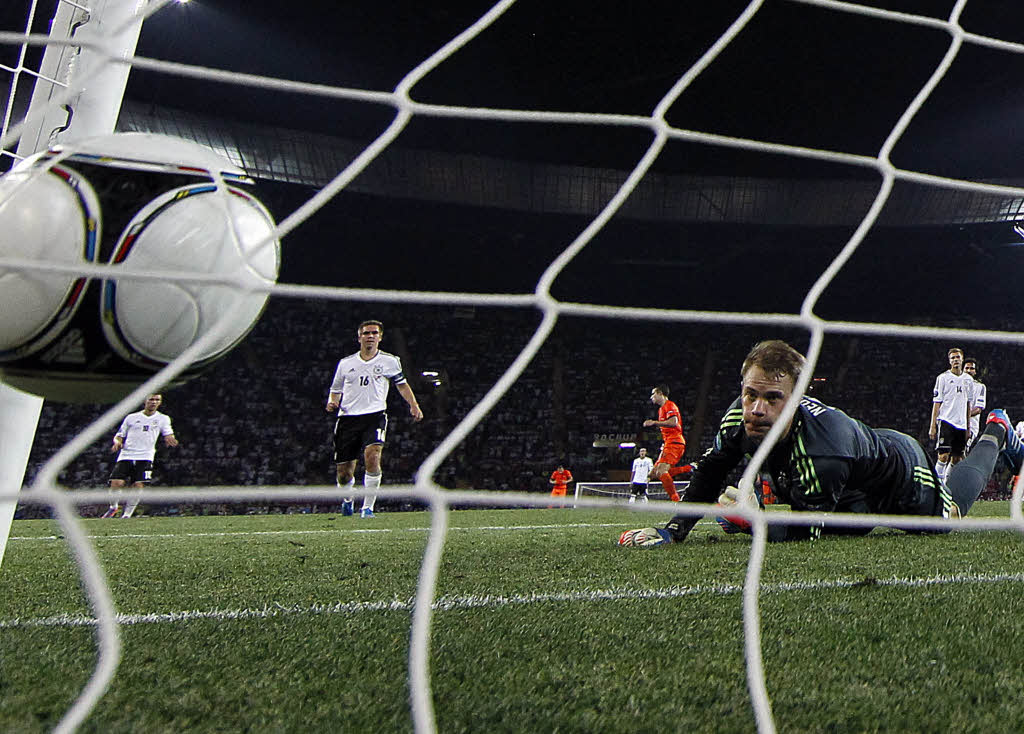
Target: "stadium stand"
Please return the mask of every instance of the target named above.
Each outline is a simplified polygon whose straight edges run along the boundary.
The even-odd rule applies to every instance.
[[[165,408],[183,445],[157,455],[158,486],[320,485],[331,482],[329,438],[332,419],[322,408],[336,360],[356,348],[349,332],[363,317],[381,318],[387,327],[383,348],[399,353],[428,418],[414,428],[400,403],[393,404],[385,484],[411,482],[422,461],[490,388],[523,347],[540,319],[532,309],[399,305],[275,298],[243,345],[207,373],[165,394]],[[652,384],[666,382],[683,411],[689,458],[695,458],[712,439],[721,412],[735,396],[737,364],[755,340],[777,336],[804,346],[807,337],[795,330],[562,317],[553,334],[521,378],[459,450],[443,463],[435,479],[441,486],[546,492],[549,467],[563,460],[579,481],[604,481],[630,464],[632,449],[594,448],[595,434],[635,435],[652,451],[658,447],[658,434],[639,428],[652,411],[647,399]],[[927,442],[927,419],[933,379],[942,368],[947,345],[918,339],[829,335],[817,369],[814,389],[820,397],[872,425],[896,427]],[[45,403],[25,482],[30,484],[42,462],[66,440],[100,414],[105,406]],[[1021,363],[1022,347],[988,347],[978,352],[991,400],[1019,414],[1024,392],[1009,365]],[[77,457],[59,477],[70,488],[104,487],[112,460],[106,441]],[[484,219],[490,250],[522,247],[524,235],[493,224],[493,213],[464,208],[460,217]],[[307,281],[317,258],[286,258],[284,271]],[[265,511],[266,507],[186,507],[185,511],[222,512]],[[389,228],[373,221],[385,240],[410,236],[399,223]],[[932,321],[958,327],[956,314],[930,314]],[[523,224],[530,239],[538,235],[540,225],[527,216]],[[523,272],[515,270],[504,284],[511,293]],[[439,385],[421,375],[426,369],[440,373]],[[567,217],[555,229],[570,229],[575,218]],[[440,212],[437,227],[451,216]],[[288,201],[276,201],[277,208],[287,210]],[[310,511],[312,507],[294,506],[290,511]]]

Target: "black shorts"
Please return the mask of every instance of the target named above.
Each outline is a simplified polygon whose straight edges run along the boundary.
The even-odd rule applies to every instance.
[[[642,496],[647,494],[648,487],[648,483],[640,483],[633,482],[631,485],[631,493],[635,496]]]
[[[352,416],[342,415],[336,421],[334,433],[334,462],[339,464],[357,460],[361,457],[365,447],[372,445],[381,445],[385,444],[388,419],[386,411]]]
[[[109,478],[112,480],[124,480],[127,486],[137,483],[148,483],[152,481],[152,475],[153,461],[149,460],[118,460],[115,464]]]
[[[945,421],[939,419],[938,424],[938,432],[937,449],[938,453],[944,453],[948,452],[955,456],[963,456],[965,452],[967,433],[966,429],[957,428]]]

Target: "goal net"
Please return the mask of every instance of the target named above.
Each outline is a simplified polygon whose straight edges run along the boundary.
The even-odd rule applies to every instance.
[[[101,5],[23,0],[0,8],[0,78],[8,83],[0,141],[4,171],[53,142],[87,110],[73,101],[96,74],[131,69],[116,131],[171,135],[196,142],[229,162],[214,188],[222,194],[246,176],[261,181],[278,224],[252,248],[282,240],[280,272],[268,282],[153,263],[118,278],[196,294],[224,285],[240,296],[267,295],[270,303],[250,335],[210,373],[176,394],[181,415],[203,416],[178,461],[189,470],[145,495],[153,504],[329,503],[339,498],[309,416],[322,414],[328,375],[366,313],[389,324],[393,348],[422,361],[405,365],[433,422],[416,439],[396,415],[385,471],[406,478],[382,491],[383,497],[427,506],[433,523],[416,586],[409,657],[410,708],[416,732],[436,731],[430,636],[452,506],[549,506],[545,474],[567,455],[600,473],[602,461],[584,452],[596,423],[640,431],[651,386],[669,381],[694,420],[688,441],[707,447],[736,392],[739,364],[752,342],[776,336],[795,344],[809,359],[794,392],[858,407],[867,424],[899,426],[928,444],[927,393],[950,344],[964,342],[992,364],[1015,365],[1024,354],[1016,273],[1024,206],[1016,117],[1005,100],[1018,98],[1024,17],[1008,4],[811,0],[652,4],[609,15],[581,3],[412,4],[267,4],[232,16],[231,3],[103,2],[130,11],[109,25],[95,24]],[[72,731],[95,710],[121,662],[121,636],[113,598],[78,511],[109,499],[89,486],[119,422],[149,394],[178,385],[199,353],[223,335],[236,309],[225,306],[216,327],[187,345],[116,404],[44,411],[25,503],[52,509],[75,556],[95,615],[98,650],[95,672],[60,727]],[[775,730],[762,656],[758,601],[768,525],[799,521],[837,523],[832,516],[755,513],[742,610],[749,693],[759,731]],[[110,278],[106,263],[60,261],[10,248],[0,255],[0,283],[59,275],[77,282]],[[629,485],[586,482],[576,488],[579,506],[619,508]],[[963,519],[958,529],[1024,531],[1019,486],[1008,519]],[[90,369],[118,355],[94,355],[74,340],[33,357],[76,360]],[[1010,415],[1024,410],[1024,387],[992,370]],[[749,488],[776,441],[773,434],[754,452],[739,485]],[[137,52],[118,56],[108,45],[128,31],[144,14]],[[908,517],[849,517],[848,523],[907,527]],[[49,19],[62,13],[73,15],[66,37],[49,37]],[[106,196],[136,195],[137,180],[112,181]],[[914,530],[949,528],[948,521],[914,517]],[[49,86],[37,110],[28,102],[41,81]],[[651,508],[631,507],[638,524],[651,524]],[[31,180],[63,164],[58,153]],[[95,304],[110,334],[113,314]],[[679,513],[698,516],[707,510],[679,505]]]
[[[585,497],[603,498],[613,500],[628,500],[633,497],[632,484],[627,482],[580,482],[576,484],[575,500]],[[647,483],[644,497],[650,500],[669,500],[668,496],[660,482]],[[689,482],[674,482],[678,492],[683,493]]]

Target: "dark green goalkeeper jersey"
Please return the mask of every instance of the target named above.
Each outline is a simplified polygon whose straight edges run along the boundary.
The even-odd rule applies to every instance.
[[[801,511],[948,516],[952,497],[933,472],[930,461],[917,440],[895,430],[871,428],[837,409],[805,396],[801,401],[788,436],[773,448],[761,470],[771,474],[779,501]],[[758,446],[747,437],[743,425],[741,400],[737,398],[724,416],[714,442],[698,462],[683,500],[694,502],[715,502],[723,490],[729,474],[755,451]],[[793,526],[772,526],[770,540],[806,539],[819,536],[821,527]],[[682,540],[696,522],[696,518],[677,516],[667,526],[677,541]],[[866,534],[871,528],[828,528],[827,533]]]

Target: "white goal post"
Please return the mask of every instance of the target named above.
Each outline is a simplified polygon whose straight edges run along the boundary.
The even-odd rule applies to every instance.
[[[586,496],[599,497],[607,499],[617,499],[628,500],[632,493],[632,484],[628,482],[577,482],[574,497],[574,507],[580,498]],[[648,482],[647,492],[649,500],[669,500],[660,481]],[[678,490],[684,490],[688,485],[689,481],[674,481]]]

